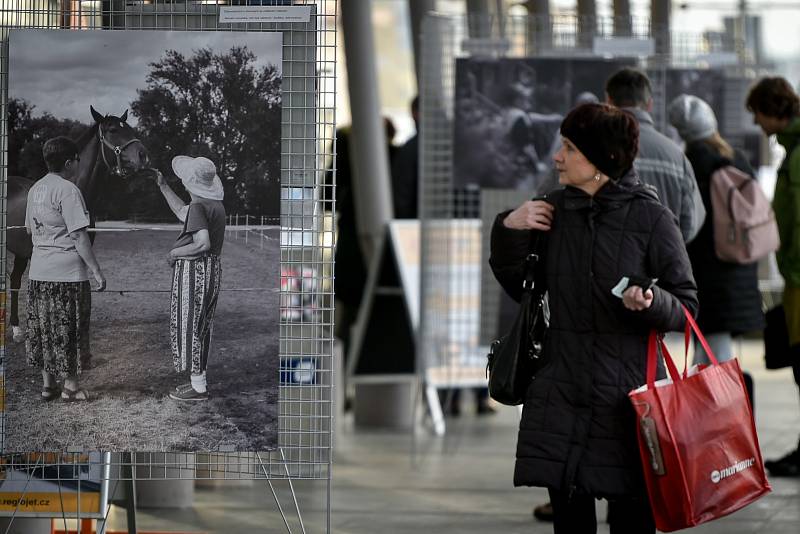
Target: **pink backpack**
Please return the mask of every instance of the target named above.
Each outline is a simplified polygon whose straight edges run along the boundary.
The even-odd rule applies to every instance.
[[[710,191],[713,220],[714,246],[717,257],[723,261],[742,264],[753,263],[779,248],[779,234],[773,211],[758,181],[733,166],[729,165],[716,170],[711,176]]]

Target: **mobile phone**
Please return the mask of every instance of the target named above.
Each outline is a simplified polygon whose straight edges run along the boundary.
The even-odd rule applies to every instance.
[[[613,295],[619,298],[623,298],[623,294],[630,286],[640,286],[644,292],[651,289],[657,283],[658,279],[656,278],[647,278],[631,276],[623,276],[617,284],[613,287],[611,291]]]

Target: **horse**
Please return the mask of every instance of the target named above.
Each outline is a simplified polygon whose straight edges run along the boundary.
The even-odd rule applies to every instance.
[[[127,124],[127,109],[121,116],[103,115],[90,106],[94,123],[75,140],[80,152],[79,171],[74,181],[81,192],[90,214],[90,220],[94,223],[93,208],[97,205],[99,184],[110,175],[123,180],[135,173],[149,169],[149,155],[133,128]],[[19,325],[18,308],[18,299],[22,278],[31,257],[33,248],[31,238],[24,227],[28,193],[35,181],[25,177],[9,176],[7,182],[7,248],[14,256],[13,268],[10,274],[10,322],[13,340],[18,343],[24,339],[24,334]]]

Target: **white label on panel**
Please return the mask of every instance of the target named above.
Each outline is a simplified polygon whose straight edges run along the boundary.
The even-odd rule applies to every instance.
[[[309,23],[311,12],[311,6],[220,6],[219,23]]]
[[[641,56],[652,56],[655,52],[655,43],[654,39],[626,38],[621,37],[609,38],[594,37],[594,53],[599,55],[622,56],[628,57]]]

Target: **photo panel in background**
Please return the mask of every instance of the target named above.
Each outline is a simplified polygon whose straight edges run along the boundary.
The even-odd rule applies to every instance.
[[[725,79],[723,71],[711,69],[670,68],[664,71],[664,108],[666,108],[673,99],[682,94],[694,95],[705,101],[714,110],[719,126],[725,125]],[[666,121],[666,134],[678,143],[683,144],[675,129]],[[653,80],[658,80],[659,73],[648,73]]]
[[[211,32],[14,30],[10,31],[7,253],[13,264],[11,298],[7,303],[11,324],[6,335],[4,452],[87,450],[184,451],[256,451],[276,448],[278,427],[282,34],[278,33]],[[36,189],[36,210],[75,192],[57,180],[33,185],[48,173],[41,151],[45,141],[56,136],[70,137],[78,146],[74,181],[86,211],[80,213],[73,200],[64,204],[63,220],[89,217],[93,252],[107,281],[107,290],[77,297],[56,286],[35,285],[35,295],[29,291],[28,273],[40,281],[69,279],[56,269],[29,265],[33,247],[25,226],[29,190]],[[211,248],[174,275],[167,253],[193,239],[176,241],[184,229],[181,214],[189,230],[207,227]],[[188,383],[193,370],[198,391],[204,370],[208,399],[174,400],[175,387]],[[169,208],[157,170],[182,202],[193,201],[188,213]],[[67,402],[61,398],[75,376],[89,399]],[[40,249],[41,255],[69,252],[69,236],[63,232],[50,250]],[[79,323],[54,329],[62,337],[46,335],[37,324],[53,324],[61,320]],[[30,216],[29,229],[59,233],[58,222],[46,225]],[[59,313],[43,312],[39,303],[67,302]],[[46,389],[41,371],[46,367],[59,382]]]
[[[455,188],[486,187],[535,191],[541,183],[551,178],[553,166],[552,157],[560,146],[559,128],[564,116],[577,104],[604,100],[604,86],[608,77],[623,66],[636,66],[636,59],[568,58],[505,58],[501,59],[467,58],[456,60],[456,73],[454,143],[454,170],[453,183]]]
[[[746,76],[733,74],[720,69],[670,68],[664,72],[665,107],[675,98],[681,94],[694,95],[706,101],[713,110],[716,116],[720,133],[733,147],[742,151],[753,168],[757,169],[766,163],[762,161],[761,146],[763,134],[752,121],[752,115],[745,109],[746,96],[754,80]],[[679,144],[683,144],[676,131],[667,121],[665,133]]]

